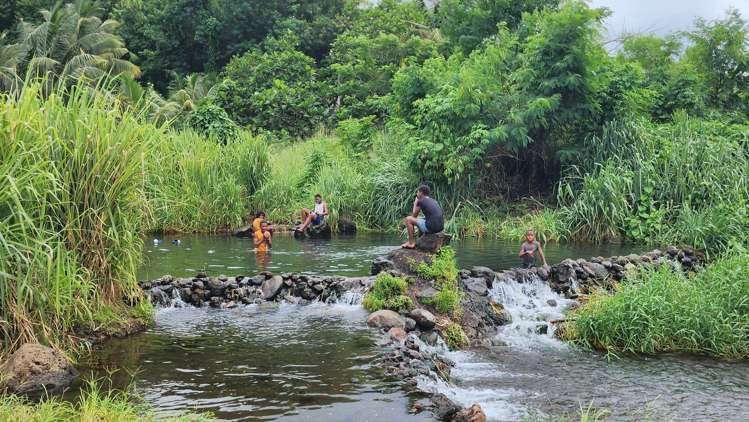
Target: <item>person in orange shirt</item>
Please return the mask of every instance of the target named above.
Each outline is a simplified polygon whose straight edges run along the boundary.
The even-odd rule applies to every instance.
[[[272,247],[272,239],[270,231],[268,229],[268,223],[263,220],[260,224],[260,229],[254,232],[253,240],[253,244],[255,247],[257,252],[267,252],[268,248]]]

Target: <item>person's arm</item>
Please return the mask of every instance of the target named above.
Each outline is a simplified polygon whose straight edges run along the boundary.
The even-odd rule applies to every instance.
[[[258,239],[256,235],[253,235],[253,243],[254,247],[258,247],[265,239],[264,240],[264,235],[262,239]]]
[[[327,202],[323,202],[323,216],[328,216],[329,214],[329,212]]]
[[[521,247],[520,250],[518,254],[519,257],[523,257],[521,256],[525,255],[524,248],[522,244],[521,243]]]
[[[419,214],[420,212],[420,208],[418,204],[418,199],[415,199],[414,202],[412,212],[412,216],[416,218]]]
[[[269,247],[272,247],[272,237],[270,236],[266,237],[264,239],[267,243]]]
[[[542,260],[543,265],[546,266],[547,264],[543,251],[542,247],[540,242],[538,242],[538,248],[539,254]]]

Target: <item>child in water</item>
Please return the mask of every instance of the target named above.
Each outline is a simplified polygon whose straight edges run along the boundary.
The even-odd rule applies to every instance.
[[[523,242],[518,256],[522,258],[522,268],[533,268],[536,264],[536,251],[540,255],[543,265],[547,265],[540,242],[535,239],[535,231],[530,229],[526,231],[525,237],[525,241]]]

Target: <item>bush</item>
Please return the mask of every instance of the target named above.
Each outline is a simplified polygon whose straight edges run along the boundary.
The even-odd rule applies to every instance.
[[[336,129],[336,135],[342,140],[344,144],[351,146],[353,150],[359,153],[368,151],[371,145],[371,140],[375,133],[374,124],[375,116],[367,116],[360,118],[350,118],[340,121]]]
[[[468,338],[460,325],[456,323],[451,323],[442,331],[442,335],[447,345],[451,350],[455,350],[462,349],[469,346],[470,342]]]
[[[435,295],[430,304],[436,308],[439,312],[447,314],[451,313],[459,309],[461,297],[461,293],[457,290],[452,288],[446,288],[443,286],[439,292]]]
[[[619,352],[651,354],[663,352],[689,352],[731,359],[741,359],[749,357],[749,285],[746,281],[749,276],[749,254],[742,251],[716,261],[696,274],[688,276],[664,266],[658,269],[646,269],[627,279],[613,296],[600,291],[573,314],[574,322],[566,332],[566,337],[584,345],[614,353]]]
[[[373,312],[382,309],[388,309],[396,311],[406,311],[412,309],[414,305],[410,297],[406,296],[407,287],[407,283],[403,278],[395,277],[389,274],[381,273],[377,277],[372,287],[367,293],[362,301],[363,305],[368,311]]]
[[[239,131],[238,125],[232,120],[224,109],[212,103],[208,102],[201,105],[194,111],[188,115],[185,126],[194,130],[205,137],[211,137],[223,144],[227,144],[230,140],[234,140],[237,136]]]
[[[431,279],[435,280],[435,288],[439,290],[437,294],[429,304],[435,307],[439,312],[447,314],[459,315],[463,312],[460,306],[460,301],[462,296],[458,283],[458,270],[454,251],[451,247],[447,246],[441,249],[437,254],[433,256],[431,264],[421,263],[417,266],[416,271],[419,276],[427,279]]]

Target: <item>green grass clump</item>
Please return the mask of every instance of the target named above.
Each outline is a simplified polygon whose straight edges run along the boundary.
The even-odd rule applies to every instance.
[[[467,347],[470,343],[468,338],[460,325],[456,323],[450,323],[442,332],[442,336],[444,340],[448,347],[452,350],[458,350]]]
[[[417,274],[422,278],[435,280],[434,286],[438,291],[437,295],[428,303],[436,308],[441,313],[457,315],[461,315],[460,301],[462,296],[458,283],[458,269],[454,251],[451,247],[446,246],[433,256],[431,264],[427,264],[422,261],[416,268]]]
[[[267,147],[264,139],[253,137],[246,132],[241,132],[237,138],[229,141],[225,145],[211,138],[206,138],[193,131],[167,132],[148,154],[145,186],[152,217],[148,230],[164,232],[212,232],[234,228],[240,225],[248,207],[248,198],[265,182],[269,169]]]
[[[362,304],[368,311],[373,312],[382,309],[388,309],[396,311],[406,311],[412,309],[414,305],[410,297],[405,295],[407,290],[408,282],[402,278],[393,276],[386,273],[380,273],[377,277],[372,287],[367,293],[363,299]]]
[[[44,81],[27,83],[19,96],[0,96],[0,189],[0,340],[2,353],[8,353],[24,342],[42,342],[59,348],[74,349],[78,343],[73,331],[76,326],[96,326],[95,316],[110,312],[127,319],[129,301],[139,303],[141,295],[135,277],[142,250],[143,210],[147,208],[143,176],[143,167],[148,151],[163,132],[151,125],[142,123],[136,113],[126,110],[113,98],[82,86],[46,91]]]
[[[53,399],[36,402],[29,401],[19,396],[9,395],[0,396],[0,420],[10,422],[46,422],[69,421],[85,422],[92,421],[115,422],[148,422],[160,420],[175,422],[191,422],[210,421],[214,420],[210,415],[200,414],[188,414],[180,416],[164,418],[156,416],[152,410],[145,406],[134,402],[135,398],[126,392],[103,392],[96,382],[91,382],[84,390],[76,403]]]
[[[612,295],[602,292],[595,293],[586,304],[573,313],[574,321],[565,331],[565,337],[583,345],[613,353],[619,352],[653,354],[664,352],[686,352],[730,359],[744,359],[749,357],[749,282],[749,253],[738,252],[714,262],[698,273],[688,276],[663,266],[658,269],[646,269],[632,276]]]

